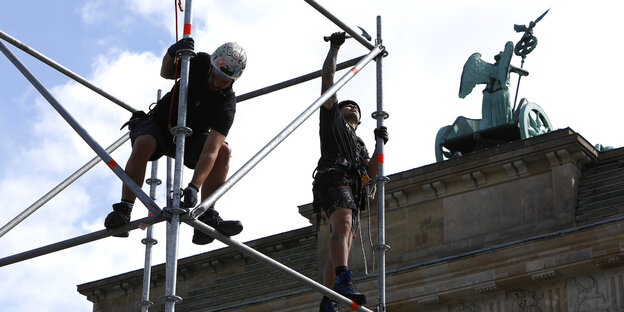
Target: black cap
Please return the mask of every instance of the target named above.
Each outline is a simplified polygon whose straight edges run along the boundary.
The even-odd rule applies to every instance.
[[[360,116],[361,118],[361,110],[359,106],[355,101],[351,100],[345,100],[343,101],[342,101],[337,104],[339,109],[340,109],[345,105],[350,104],[354,105],[357,109]]]

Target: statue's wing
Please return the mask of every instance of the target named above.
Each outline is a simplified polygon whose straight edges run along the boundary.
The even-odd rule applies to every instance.
[[[480,53],[474,53],[469,57],[464,66],[461,78],[459,94],[459,98],[465,98],[473,89],[477,84],[487,84],[491,76],[494,65],[488,63],[482,60]]]

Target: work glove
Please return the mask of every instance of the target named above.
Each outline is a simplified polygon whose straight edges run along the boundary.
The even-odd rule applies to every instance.
[[[329,41],[330,41],[332,46],[340,47],[345,41],[346,37],[346,33],[344,32],[335,32],[330,36]]]
[[[386,144],[389,138],[387,127],[383,126],[374,129],[375,140],[376,139],[380,138],[384,141],[384,145]]]
[[[189,183],[187,187],[183,190],[183,198],[182,207],[185,208],[194,208],[197,203],[198,199],[197,194],[199,190],[198,187],[191,183]]]
[[[167,51],[167,55],[168,54],[173,57],[176,57],[176,53],[181,50],[187,49],[188,50],[194,50],[194,42],[193,38],[188,37],[190,38],[184,38],[180,40],[172,45],[171,45]]]

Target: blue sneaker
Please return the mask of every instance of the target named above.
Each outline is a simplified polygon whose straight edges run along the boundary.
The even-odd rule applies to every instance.
[[[339,311],[336,306],[336,303],[330,299],[326,296],[323,296],[323,298],[320,304],[319,308],[319,312],[339,312]]]
[[[365,305],[367,301],[366,295],[363,294],[356,291],[352,283],[352,276],[353,274],[351,270],[348,270],[335,277],[336,279],[333,290],[342,295],[352,300],[359,305]]]

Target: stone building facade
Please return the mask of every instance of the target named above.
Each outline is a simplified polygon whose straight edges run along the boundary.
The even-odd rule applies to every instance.
[[[568,128],[524,140],[508,143],[437,163],[390,175],[386,188],[386,243],[392,247],[386,254],[386,296],[387,312],[421,311],[451,312],[554,311],[624,311],[624,148],[601,152],[596,149],[580,135]],[[295,281],[281,282],[289,278],[229,248],[225,248],[179,260],[177,292],[184,300],[175,306],[177,311],[317,311],[321,295]],[[320,281],[326,252],[327,230],[323,225],[318,232],[311,226],[245,243],[309,277]],[[77,286],[78,291],[93,303],[93,312],[124,311],[139,311],[143,269]],[[363,240],[355,239],[350,264],[358,278],[356,287],[369,296],[369,309],[376,307],[377,281],[369,233],[374,245],[377,235],[377,213],[374,208],[361,215]],[[164,264],[152,269],[151,301],[156,302],[149,311],[165,311],[160,297],[164,295]],[[311,205],[299,206],[299,212],[313,224],[316,220]]]

